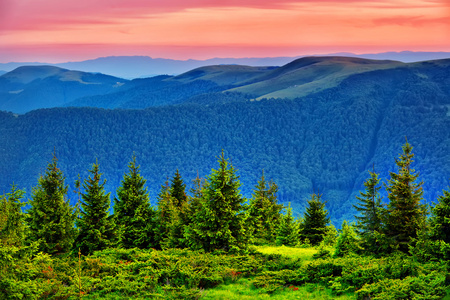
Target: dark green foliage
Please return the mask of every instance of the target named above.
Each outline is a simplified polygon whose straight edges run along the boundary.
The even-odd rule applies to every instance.
[[[263,174],[255,187],[248,209],[248,224],[252,229],[255,242],[264,243],[274,243],[277,235],[277,230],[280,225],[280,222],[282,218],[280,213],[283,208],[283,205],[277,203],[277,196],[278,186],[273,182],[266,182],[263,171]]]
[[[360,191],[360,196],[356,196],[358,204],[352,206],[361,214],[355,217],[357,221],[356,227],[357,232],[361,239],[361,246],[366,252],[373,253],[378,253],[380,246],[375,237],[375,232],[382,232],[382,219],[384,210],[381,203],[381,198],[379,190],[381,189],[379,176],[373,169],[373,171],[369,171],[370,177],[364,182],[365,190],[364,192]]]
[[[167,180],[166,183],[161,186],[161,190],[157,198],[158,201],[157,204],[155,234],[157,245],[158,243],[159,247],[164,249],[170,247],[170,235],[172,228],[178,220],[176,219],[178,216],[177,212],[177,208],[174,203],[175,202],[173,198],[170,194],[170,187]]]
[[[249,234],[245,229],[245,219],[244,204],[245,200],[241,195],[239,189],[240,183],[234,167],[225,159],[223,151],[219,161],[219,169],[212,170],[212,174],[208,177],[201,194],[201,198],[198,204],[198,209],[194,212],[193,221],[186,229],[185,234],[189,246],[194,249],[203,249],[206,251],[211,251],[218,249],[226,251],[237,251],[246,249],[249,241]]]
[[[441,240],[446,243],[450,245],[450,193],[448,190],[444,190],[442,195],[437,198],[438,202],[431,210],[432,215],[430,220],[431,228],[431,238],[434,240]]]
[[[169,181],[162,185],[158,198],[156,217],[155,231],[157,242],[160,248],[182,248],[187,246],[184,235],[184,227],[190,223],[191,213],[192,213],[189,209],[188,199],[185,190],[185,185],[177,169],[169,187]]]
[[[287,206],[285,215],[280,215],[280,220],[277,228],[276,235],[276,245],[296,246],[299,241],[299,225],[294,218],[292,214],[292,209],[289,202],[288,208]]]
[[[190,222],[189,217],[190,219],[188,208],[188,198],[185,191],[186,186],[177,169],[175,174],[171,181],[170,192],[171,197],[173,202],[174,208],[172,212],[172,216],[171,225],[169,233],[169,242],[168,246],[173,248],[176,247],[186,247],[187,245],[184,236],[184,229]]]
[[[13,184],[10,192],[0,196],[0,245],[16,246],[19,247],[24,245],[26,234],[25,214],[22,212],[22,208],[25,204],[21,202],[25,192],[17,188],[17,186]]]
[[[315,193],[311,195],[311,199],[307,203],[308,205],[304,214],[304,218],[301,229],[300,236],[302,240],[308,239],[312,245],[318,245],[322,241],[327,230],[327,226],[330,221],[327,210],[325,208],[325,202],[322,202],[321,198],[322,194],[315,194]]]
[[[54,156],[51,163],[48,164],[45,174],[38,179],[38,185],[33,189],[32,196],[29,202],[30,207],[27,213],[27,223],[30,229],[28,239],[30,243],[36,242],[39,243],[39,250],[49,254],[64,253],[69,251],[72,247],[76,232],[74,228],[75,215],[74,210],[66,197],[68,188],[65,184],[65,178],[62,172],[58,167],[56,157]]]
[[[104,190],[105,180],[101,181],[101,173],[99,173],[99,166],[97,163],[92,165],[92,169],[88,171],[92,174],[83,182],[84,192],[81,196],[82,198],[80,216],[76,219],[76,224],[79,231],[75,246],[75,249],[80,249],[82,254],[91,254],[95,251],[106,249],[114,245],[116,237],[115,226],[112,216],[109,216],[110,200],[110,193],[106,194]]]
[[[134,155],[132,161],[128,164],[129,172],[125,174],[120,186],[117,191],[117,198],[115,198],[114,213],[115,222],[118,227],[119,237],[119,244],[125,248],[147,248],[155,245],[154,236],[154,211],[150,204],[148,193],[145,187],[146,180],[141,176],[138,165],[136,165],[136,158]]]
[[[183,181],[180,174],[178,169],[177,169],[175,174],[171,181],[170,193],[172,197],[173,197],[175,202],[174,203],[176,207],[181,208],[187,201],[187,196],[185,192],[186,186]]]
[[[348,224],[347,221],[344,221],[340,230],[339,229],[339,234],[336,242],[335,251],[334,255],[337,257],[341,257],[350,254],[354,254],[360,251],[360,241],[358,240],[355,228],[352,224]]]
[[[402,148],[403,152],[400,157],[396,162],[398,169],[398,173],[390,172],[390,178],[386,187],[388,194],[389,202],[387,208],[384,233],[392,245],[405,253],[408,249],[408,244],[412,238],[416,237],[420,226],[424,221],[426,210],[423,204],[421,204],[423,192],[422,187],[422,182],[417,182],[419,173],[414,174],[414,170],[411,165],[413,161],[414,154],[412,152],[412,146],[406,141]]]

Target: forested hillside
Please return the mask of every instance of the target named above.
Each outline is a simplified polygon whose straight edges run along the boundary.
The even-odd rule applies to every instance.
[[[373,165],[383,180],[395,166],[395,160],[406,137],[413,146],[416,155],[413,167],[421,173],[419,179],[424,181],[424,195],[428,202],[434,201],[438,195],[448,184],[450,161],[449,105],[450,99],[450,61],[436,61],[352,75],[336,86],[302,98],[252,101],[241,94],[221,93],[218,99],[214,93],[199,95],[182,105],[157,107],[143,110],[108,110],[92,108],[60,108],[39,110],[18,116],[8,113],[1,113],[1,189],[6,192],[13,181],[29,193],[55,150],[62,168],[71,186],[79,174],[85,178],[91,164],[98,160],[107,183],[107,190],[113,192],[118,186],[128,163],[134,152],[140,163],[153,203],[162,185],[177,169],[188,184],[198,175],[203,178],[211,169],[218,154],[223,148],[238,170],[246,197],[264,169],[267,177],[272,179],[280,186],[279,199],[284,203],[291,201],[295,212],[301,212],[311,192],[322,192],[333,221],[339,225],[343,217],[351,219],[354,213],[351,205]]]

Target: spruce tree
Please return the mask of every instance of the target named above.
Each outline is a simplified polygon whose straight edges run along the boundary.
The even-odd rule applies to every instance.
[[[80,216],[76,219],[76,224],[79,231],[78,237],[76,243],[76,249],[80,249],[82,254],[86,255],[91,254],[95,251],[105,249],[114,245],[116,236],[114,223],[112,216],[109,216],[110,200],[110,193],[106,194],[104,190],[105,180],[101,181],[101,173],[99,173],[99,166],[96,162],[89,171],[91,174],[83,183],[84,193],[80,194],[82,199],[81,204]]]
[[[295,220],[292,214],[292,209],[289,202],[286,212],[286,215],[280,215],[281,219],[278,225],[276,232],[276,245],[294,246],[298,243],[299,225]]]
[[[347,255],[351,253],[355,253],[359,252],[360,248],[360,241],[358,240],[356,231],[354,226],[350,224],[349,225],[347,221],[343,221],[341,229],[340,228],[339,233],[336,244],[334,256],[341,257]]]
[[[118,231],[119,245],[125,248],[148,248],[154,246],[155,241],[153,231],[154,212],[150,204],[148,193],[145,187],[146,180],[140,175],[139,167],[136,163],[136,158],[133,154],[132,162],[131,160],[128,165],[129,171],[124,176],[120,186],[117,191],[117,197],[115,197],[114,216]]]
[[[431,238],[434,240],[441,240],[450,245],[450,191],[444,190],[442,195],[438,197],[438,202],[431,210],[432,215],[430,220],[431,230]]]
[[[48,164],[45,174],[38,179],[38,185],[33,188],[32,196],[29,202],[30,208],[27,212],[27,222],[30,230],[29,239],[30,243],[39,242],[39,251],[51,254],[64,253],[69,251],[72,247],[76,235],[76,231],[74,227],[75,213],[67,198],[67,192],[68,188],[65,184],[65,178],[62,172],[57,165],[57,158],[53,156],[52,162]]]
[[[398,160],[396,158],[396,164],[398,168],[398,173],[390,172],[390,178],[386,186],[389,202],[387,208],[385,234],[392,246],[406,253],[408,249],[408,245],[411,239],[417,237],[417,232],[425,218],[426,211],[425,206],[421,204],[423,192],[422,187],[422,182],[417,182],[419,174],[414,171],[411,167],[413,160],[412,146],[406,141],[402,148],[403,152]]]
[[[283,205],[277,203],[277,196],[278,186],[273,182],[266,182],[263,171],[261,178],[256,185],[251,199],[250,200],[248,211],[248,223],[253,233],[253,237],[255,241],[263,243],[274,243],[277,235],[277,228],[279,227],[282,215],[281,214],[281,210],[283,209]]]
[[[170,243],[169,241],[171,229],[174,222],[177,222],[176,218],[178,217],[177,210],[174,200],[170,193],[170,186],[167,180],[164,185],[161,186],[161,190],[157,197],[157,207],[156,218],[155,235],[156,241],[160,248],[164,249],[170,247]]]
[[[179,175],[179,170],[177,169],[175,174],[171,181],[170,194],[174,199],[174,205],[179,208],[180,208],[186,204],[187,200],[187,196],[185,192],[186,187],[180,174]]]
[[[367,251],[373,253],[377,253],[380,247],[380,245],[375,236],[378,233],[382,232],[382,225],[383,209],[379,192],[382,186],[379,186],[380,180],[374,170],[369,172],[370,176],[364,184],[365,188],[364,192],[360,191],[360,196],[356,196],[356,198],[359,202],[353,206],[360,214],[359,216],[355,216],[357,223],[355,226],[358,234],[361,239],[361,246]]]
[[[312,245],[318,245],[323,239],[327,231],[327,225],[330,221],[327,210],[325,208],[325,203],[321,201],[321,194],[315,194],[315,193],[311,195],[311,199],[307,203],[308,205],[304,214],[304,220],[302,225],[302,229],[300,235],[302,240],[308,239]]]
[[[21,202],[25,192],[17,188],[17,186],[13,184],[10,192],[0,196],[0,243],[5,246],[12,246],[19,247],[23,246],[25,240],[26,232],[25,214],[22,212],[22,208],[25,204]]]
[[[169,232],[168,246],[172,248],[182,248],[187,246],[184,235],[184,227],[189,224],[188,207],[188,198],[185,191],[186,187],[179,173],[178,168],[175,174],[171,181],[170,191],[170,195],[172,199],[174,207],[173,211],[172,220]]]
[[[249,236],[245,229],[245,219],[244,204],[245,200],[241,195],[239,189],[240,183],[234,167],[225,159],[223,151],[219,161],[219,168],[216,170],[212,170],[212,174],[208,177],[202,193],[202,197],[199,209],[195,212],[194,221],[186,230],[185,234],[190,247],[196,249],[201,248],[207,251],[218,249],[228,252],[233,251],[237,251],[248,248]]]

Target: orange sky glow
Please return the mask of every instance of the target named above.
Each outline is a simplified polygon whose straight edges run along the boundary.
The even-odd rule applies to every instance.
[[[204,59],[216,57],[244,57],[289,56],[343,52],[368,53],[409,50],[414,51],[450,51],[450,1],[446,0],[346,0],[342,1],[324,0],[315,1],[311,0],[292,1],[240,0],[219,1],[207,0],[84,0],[71,1],[50,0],[0,0],[0,62],[19,61],[34,61],[57,62],[81,60],[113,55],[145,55],[153,57],[181,59]]]

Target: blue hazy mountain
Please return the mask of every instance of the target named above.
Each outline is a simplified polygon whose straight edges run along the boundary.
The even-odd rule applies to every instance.
[[[92,164],[98,159],[102,173],[107,180],[107,188],[113,195],[127,169],[127,163],[135,152],[143,174],[147,178],[153,204],[161,186],[178,169],[188,185],[198,174],[204,178],[216,167],[216,157],[224,150],[238,170],[244,195],[249,196],[263,169],[267,178],[273,179],[280,187],[279,198],[283,203],[291,202],[296,211],[301,212],[311,192],[321,192],[336,225],[344,218],[350,219],[354,213],[351,205],[373,166],[385,181],[390,171],[396,171],[395,163],[406,137],[413,146],[416,155],[413,167],[424,182],[425,199],[430,204],[449,184],[450,155],[450,59],[410,63],[332,57],[318,58],[301,58],[280,68],[257,68],[233,66],[213,66],[197,69],[178,76],[166,76],[128,81],[120,87],[121,92],[100,96],[105,105],[108,101],[108,95],[116,95],[114,105],[123,109],[107,109],[91,107],[71,107],[35,110],[22,115],[0,112],[0,191],[7,191],[10,184],[14,182],[29,193],[55,150],[68,182],[71,186],[79,174],[85,179]],[[298,96],[271,98],[266,96],[278,91],[287,92],[293,84]],[[265,82],[264,87],[274,85],[270,89],[258,92],[257,82]],[[128,93],[133,94],[128,103],[123,101]],[[314,82],[329,82],[313,88]],[[130,109],[131,104],[136,107],[142,106],[146,109]],[[69,197],[76,201],[76,194]]]
[[[63,106],[63,105],[81,97],[92,95],[99,95],[114,92],[127,82],[126,80],[106,75],[89,73],[64,69],[52,66],[23,66],[0,76],[0,110],[11,111],[17,113],[23,113],[34,109]]]
[[[157,58],[153,58],[146,56],[111,56],[76,62],[70,62],[55,64],[52,65],[72,70],[77,70],[87,72],[97,72],[123,78],[130,79],[148,77],[158,75],[178,75],[198,67],[213,65],[232,64],[254,66],[282,66],[302,56],[288,57],[243,58],[217,58],[205,60],[178,60]],[[450,52],[421,52],[404,51],[400,52],[390,52],[370,54],[336,53],[321,56],[343,56],[382,60],[395,60],[403,62],[414,62],[450,58]],[[0,70],[11,71],[20,66],[31,65],[49,65],[48,63],[38,62],[28,62],[16,63],[12,62],[10,63],[0,63]]]

